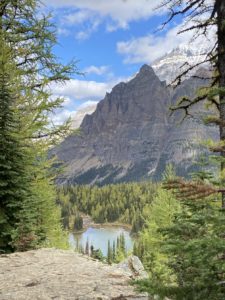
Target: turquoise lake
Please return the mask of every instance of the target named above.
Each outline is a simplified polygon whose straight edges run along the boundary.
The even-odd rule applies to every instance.
[[[74,249],[75,249],[77,244],[82,245],[85,249],[86,242],[88,241],[90,246],[93,245],[95,250],[96,249],[101,249],[102,252],[105,257],[107,254],[108,244],[109,240],[112,247],[113,241],[117,242],[116,241],[118,237],[122,234],[124,234],[126,247],[127,252],[131,251],[133,247],[133,243],[134,241],[130,235],[129,231],[123,228],[114,226],[108,227],[109,226],[105,227],[103,226],[99,228],[90,227],[85,231],[81,233],[70,233],[69,236],[69,240],[70,246]]]

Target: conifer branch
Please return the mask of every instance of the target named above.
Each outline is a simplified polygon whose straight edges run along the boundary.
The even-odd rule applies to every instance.
[[[225,189],[219,189],[209,184],[207,184],[202,181],[186,181],[181,178],[178,178],[170,180],[166,181],[163,185],[163,188],[167,190],[172,190],[178,199],[183,200],[193,200],[202,199],[208,197],[213,194],[221,193],[225,192]]]

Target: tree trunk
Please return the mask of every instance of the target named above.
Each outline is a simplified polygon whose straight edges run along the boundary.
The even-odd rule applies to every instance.
[[[219,88],[224,88],[225,90],[225,1],[223,0],[216,0],[217,11],[218,19],[218,60],[219,82]],[[223,93],[220,92],[220,117],[221,121],[225,121],[225,91],[221,92]],[[223,152],[222,151],[221,156],[224,161],[221,162],[221,171],[223,176],[222,180],[225,185],[224,171],[225,173],[225,153]],[[225,144],[225,126],[221,124],[220,129],[220,140],[224,142]],[[223,192],[222,195],[222,208],[225,209],[225,192]]]

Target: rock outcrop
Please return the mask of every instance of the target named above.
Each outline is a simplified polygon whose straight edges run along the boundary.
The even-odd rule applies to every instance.
[[[170,117],[169,106],[175,103],[180,96],[194,96],[198,87],[206,85],[208,80],[192,78],[186,80],[175,90],[159,80],[151,66],[144,65],[133,79],[126,83],[121,82],[112,89],[111,93],[107,93],[104,99],[99,102],[94,113],[90,115],[86,115],[80,127],[80,136],[72,135],[66,138],[60,145],[52,151],[65,166],[65,171],[63,175],[57,182],[62,183],[73,183],[92,184],[96,183],[103,184],[126,181],[137,181],[149,178],[160,179],[167,163],[173,163],[176,167],[179,175],[184,175],[193,170],[193,162],[203,150],[199,144],[201,140],[211,137],[215,139],[219,136],[216,128],[203,126],[199,118],[199,112],[204,113],[203,107],[195,107],[193,114],[197,117],[186,121],[179,125],[181,115],[177,113]]]
[[[148,275],[144,268],[144,267],[140,260],[137,256],[132,255],[116,266],[119,266],[117,267],[127,272],[127,274],[131,274],[128,276],[140,279],[144,279],[148,278]]]
[[[31,251],[20,253],[16,253],[9,255],[0,255],[0,300],[47,300],[51,299],[72,300],[127,300],[148,300],[147,294],[139,294],[135,292],[133,287],[129,285],[129,281],[135,275],[128,269],[125,270],[122,266],[114,265],[110,266],[94,260],[86,256],[69,251],[58,250],[54,249],[40,249],[42,250]]]

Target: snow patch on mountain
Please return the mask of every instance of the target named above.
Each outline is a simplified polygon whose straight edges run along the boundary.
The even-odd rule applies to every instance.
[[[187,78],[194,74],[200,66],[198,64],[204,61],[207,53],[209,49],[204,46],[199,47],[188,45],[180,45],[180,46],[165,54],[165,55],[153,62],[152,66],[155,72],[161,81],[166,81],[169,85],[175,80],[177,76],[186,70],[189,66],[193,66],[198,65],[188,73],[184,78]],[[204,63],[204,67],[208,64]]]

